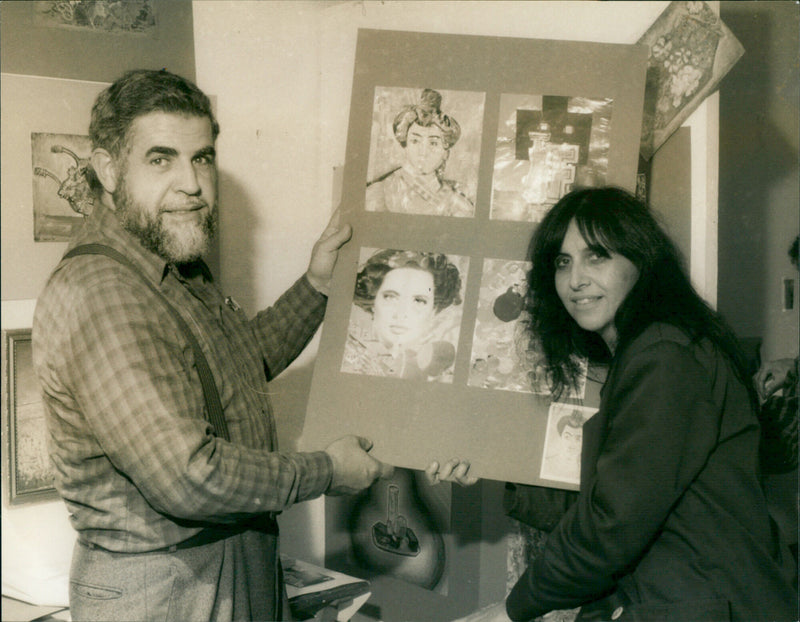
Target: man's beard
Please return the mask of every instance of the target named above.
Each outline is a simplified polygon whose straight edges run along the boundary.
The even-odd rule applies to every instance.
[[[190,220],[169,225],[164,225],[164,214],[160,210],[155,216],[136,203],[128,191],[124,177],[122,177],[113,195],[117,215],[123,228],[137,237],[145,248],[153,252],[168,262],[178,264],[195,261],[208,251],[211,241],[216,233],[218,217],[216,202],[210,205],[205,216],[200,221]],[[196,200],[197,204],[207,205],[206,201]]]

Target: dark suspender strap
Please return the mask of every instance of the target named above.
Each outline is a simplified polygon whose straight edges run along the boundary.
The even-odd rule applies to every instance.
[[[209,419],[217,434],[226,440],[231,441],[216,384],[206,358],[202,351],[197,339],[185,321],[175,308],[164,295],[146,276],[141,269],[114,248],[101,244],[94,243],[76,246],[65,254],[63,260],[79,255],[104,255],[127,267],[143,281],[163,303],[180,327],[191,347],[193,352],[198,373],[201,383]]]

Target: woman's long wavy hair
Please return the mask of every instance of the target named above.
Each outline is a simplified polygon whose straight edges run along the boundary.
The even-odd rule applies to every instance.
[[[411,268],[428,272],[432,275],[434,283],[434,309],[437,313],[450,306],[461,304],[461,279],[458,267],[450,261],[446,254],[439,253],[385,249],[377,252],[368,258],[357,274],[354,295],[354,304],[371,313],[373,309],[376,295],[385,277],[390,271],[400,268]]]
[[[544,351],[556,398],[566,389],[576,388],[581,371],[576,357],[585,357],[594,362],[609,362],[612,356],[598,334],[582,329],[567,312],[555,289],[555,263],[569,224],[574,219],[581,234],[589,247],[604,254],[611,252],[624,256],[638,268],[640,276],[614,316],[618,340],[615,351],[618,355],[648,326],[655,322],[664,322],[680,327],[694,342],[707,338],[730,360],[739,379],[750,389],[748,364],[735,336],[722,317],[707,305],[690,284],[680,253],[645,205],[625,190],[611,187],[576,190],[564,196],[543,219],[531,242],[529,255],[533,265],[529,279],[528,309],[531,315],[532,347],[539,347]]]

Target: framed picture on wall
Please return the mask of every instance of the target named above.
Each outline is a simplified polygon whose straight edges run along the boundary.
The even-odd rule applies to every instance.
[[[53,483],[54,472],[49,459],[44,409],[33,367],[31,329],[16,329],[3,332],[4,352],[3,362],[5,391],[4,407],[8,429],[8,445],[5,449],[8,457],[9,489],[9,500],[12,505],[53,498],[57,496]]]
[[[33,173],[33,241],[68,241],[75,229],[81,225],[84,216],[91,213],[95,199],[86,175],[91,150],[90,137],[58,134],[31,132],[31,146]]]
[[[36,0],[4,3],[0,37],[2,41],[3,71],[15,74],[110,82],[131,68],[166,69],[194,80],[195,69],[192,9],[192,0]]]
[[[353,224],[353,238],[339,253],[317,358],[300,448],[318,450],[345,433],[371,438],[375,457],[399,466],[421,471],[434,459],[443,462],[454,456],[470,461],[473,475],[495,480],[577,489],[577,482],[543,466],[551,399],[539,350],[526,331],[527,247],[538,223],[559,198],[576,186],[614,185],[635,189],[647,58],[647,46],[372,30],[359,30],[342,189],[343,220]],[[599,403],[599,373],[587,367],[585,381],[578,392],[559,398],[567,405],[591,408]]]

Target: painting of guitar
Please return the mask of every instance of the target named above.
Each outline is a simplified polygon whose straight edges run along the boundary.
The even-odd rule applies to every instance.
[[[367,569],[380,572],[428,589],[434,589],[441,580],[445,567],[445,548],[440,521],[436,517],[436,510],[420,493],[420,487],[428,484],[418,482],[414,471],[397,467],[392,478],[378,481],[363,495],[353,507],[349,528],[353,553],[359,564]]]

